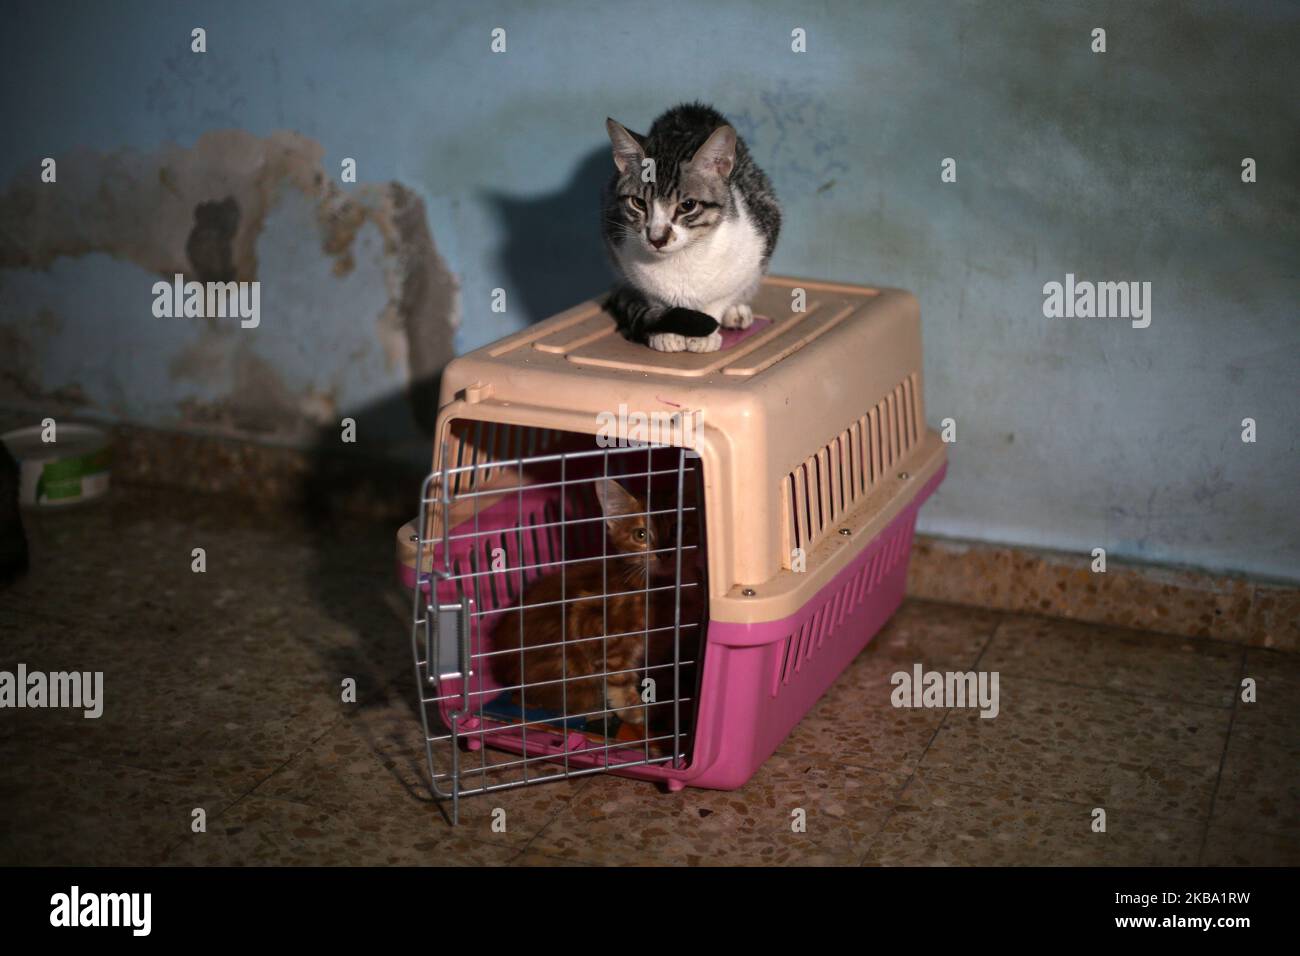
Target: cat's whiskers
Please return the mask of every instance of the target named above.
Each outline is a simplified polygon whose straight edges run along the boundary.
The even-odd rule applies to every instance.
[[[616,575],[622,583],[630,587],[637,588],[644,586],[649,577],[648,559],[645,553],[632,553],[611,556],[611,560],[619,561],[622,567]]]
[[[623,221],[605,218],[605,222],[612,227],[610,233],[612,238],[623,239],[637,239],[640,235],[640,229]]]

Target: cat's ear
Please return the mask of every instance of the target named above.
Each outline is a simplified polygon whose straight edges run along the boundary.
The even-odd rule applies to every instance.
[[[690,160],[690,165],[693,169],[714,171],[724,180],[728,178],[734,168],[737,137],[734,129],[729,125],[723,125],[716,129],[699,148]]]
[[[613,147],[613,155],[614,161],[620,173],[625,172],[629,165],[639,166],[644,157],[644,153],[638,137],[616,121],[611,118],[607,118],[606,123],[607,131]]]
[[[618,483],[612,480],[606,479],[599,481],[595,481],[593,486],[605,517],[611,519],[623,516],[639,514],[644,511],[637,499]]]

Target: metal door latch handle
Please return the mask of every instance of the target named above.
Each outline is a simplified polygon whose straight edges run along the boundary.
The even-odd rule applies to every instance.
[[[472,615],[473,602],[467,595],[463,595],[458,603],[450,604],[426,605],[425,625],[427,672],[429,683],[437,684],[444,680],[470,677],[473,673],[470,661],[470,626]]]

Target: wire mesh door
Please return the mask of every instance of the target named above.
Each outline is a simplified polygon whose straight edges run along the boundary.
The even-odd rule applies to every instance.
[[[652,777],[656,768],[681,769],[688,760],[704,619],[704,572],[699,457],[687,449],[672,447],[597,448],[591,437],[478,422],[455,422],[439,451],[439,468],[427,477],[422,488],[412,639],[432,792],[450,801],[452,822],[458,822],[461,796],[611,770]]]

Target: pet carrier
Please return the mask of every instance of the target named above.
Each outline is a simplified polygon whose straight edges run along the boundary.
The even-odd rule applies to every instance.
[[[944,477],[945,445],[924,424],[919,308],[910,293],[782,277],[765,278],[749,329],[724,331],[723,349],[710,353],[661,353],[624,341],[595,300],[450,362],[443,376],[432,472],[424,483],[419,516],[398,532],[398,571],[413,597],[413,649],[432,786],[458,812],[460,796],[537,781],[607,771],[681,787],[737,788],[748,779],[893,612],[902,599],[917,510]]]

